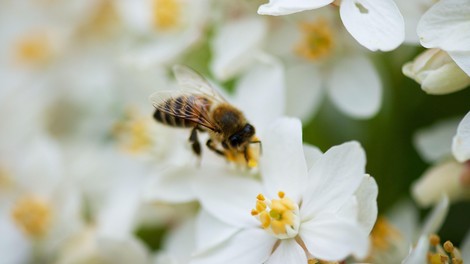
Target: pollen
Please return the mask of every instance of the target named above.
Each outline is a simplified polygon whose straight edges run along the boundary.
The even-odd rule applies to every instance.
[[[301,39],[295,47],[295,52],[297,55],[310,61],[316,61],[324,58],[328,56],[332,51],[334,46],[333,33],[328,23],[325,19],[318,19],[317,21],[311,22],[304,22],[299,25],[302,35]]]
[[[401,233],[394,227],[383,217],[379,217],[372,231],[371,236],[372,246],[374,250],[380,250],[385,251],[391,249],[395,243],[401,243],[397,241],[402,239]]]
[[[170,30],[176,28],[180,23],[182,8],[180,0],[153,0],[153,21],[155,28],[162,30]]]
[[[49,204],[45,201],[36,197],[29,196],[21,198],[17,201],[12,209],[12,217],[17,226],[26,234],[32,237],[37,238],[44,236],[50,226],[51,222],[51,217],[52,211]]]
[[[36,65],[45,63],[52,57],[53,51],[52,46],[49,39],[46,34],[35,32],[22,37],[16,42],[15,47],[15,51],[14,53],[17,61],[23,64]]]
[[[152,146],[153,142],[149,128],[151,121],[146,118],[141,116],[135,111],[129,110],[126,114],[123,120],[115,124],[113,128],[113,135],[117,140],[123,149],[128,152],[134,154],[143,152],[147,150]]]
[[[251,210],[251,214],[257,218],[261,222],[261,227],[278,238],[282,239],[295,237],[297,235],[300,221],[298,216],[299,214],[299,206],[289,198],[285,197],[285,193],[281,191],[278,193],[279,199],[274,199],[270,200],[260,193],[257,197],[255,209]]]
[[[464,263],[459,249],[453,245],[451,241],[446,241],[441,247],[440,242],[441,240],[439,236],[434,234],[429,237],[430,250],[427,254],[428,263],[435,264],[459,264]]]

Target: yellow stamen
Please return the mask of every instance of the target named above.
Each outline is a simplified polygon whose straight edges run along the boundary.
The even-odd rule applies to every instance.
[[[94,12],[90,17],[90,19],[79,29],[79,33],[85,36],[101,37],[105,36],[109,36],[119,25],[119,16],[113,3],[112,0],[101,0]]]
[[[375,250],[387,250],[392,247],[395,240],[401,239],[401,235],[399,231],[394,227],[383,217],[379,217],[376,222],[371,234],[372,245]]]
[[[16,224],[27,234],[35,238],[37,238],[45,235],[51,223],[51,209],[48,203],[36,197],[29,197],[24,197],[17,201],[12,210],[12,216]]]
[[[181,21],[180,20],[182,15],[182,11],[181,4],[178,0],[153,0],[153,21],[154,25],[157,29],[164,30],[168,30],[173,29],[179,25]]]
[[[52,46],[49,39],[46,34],[42,33],[33,33],[19,39],[15,46],[15,54],[17,61],[23,64],[32,64],[34,65],[46,63],[52,56],[53,53]]]
[[[261,194],[257,195],[256,208],[251,213],[258,218],[262,227],[280,238],[291,238],[295,236],[296,232],[298,232],[299,218],[297,217],[299,208],[293,201],[286,197],[284,192],[278,192],[279,199],[268,200]],[[288,229],[292,231],[288,233]]]
[[[305,22],[300,24],[300,28],[303,34],[302,38],[295,48],[295,51],[297,55],[308,60],[313,61],[327,57],[331,52],[333,48],[333,34],[331,29],[325,19],[320,19],[314,22]]]
[[[123,149],[131,153],[138,153],[147,150],[152,146],[153,142],[151,135],[150,129],[150,125],[152,121],[148,118],[143,117],[138,115],[135,111],[129,110],[124,120],[119,122],[115,125],[113,130],[113,134],[118,140]]]
[[[447,241],[443,244],[443,246],[444,248],[447,253],[453,253],[454,247],[452,243],[453,242]]]
[[[440,237],[435,234],[431,234],[429,239],[430,243],[432,246],[436,246],[440,244]]]

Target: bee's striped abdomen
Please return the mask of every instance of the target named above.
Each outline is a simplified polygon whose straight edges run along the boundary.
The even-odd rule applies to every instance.
[[[164,124],[176,127],[192,127],[196,126],[197,122],[194,122],[199,119],[199,115],[203,112],[208,105],[204,104],[200,104],[202,99],[205,104],[208,101],[204,98],[200,98],[195,96],[181,96],[176,98],[171,98],[161,103],[157,108],[154,114],[154,118],[158,121]]]

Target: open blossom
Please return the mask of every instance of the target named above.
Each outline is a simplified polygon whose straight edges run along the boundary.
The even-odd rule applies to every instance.
[[[412,186],[412,193],[416,201],[423,206],[428,206],[438,201],[443,194],[447,195],[451,201],[456,201],[470,198],[470,148],[468,143],[470,139],[469,135],[470,113],[467,114],[457,126],[457,122],[453,120],[442,122],[435,125],[429,129],[418,132],[415,142],[420,153],[424,159],[435,164],[424,173]]]
[[[385,51],[393,50],[403,42],[405,34],[404,22],[401,14],[393,0],[380,0],[376,1],[362,0],[357,1],[349,0],[341,0],[339,4],[340,15],[344,25],[351,35],[362,45],[372,51],[380,50]],[[332,4],[338,3],[333,0],[298,0],[294,1],[280,0],[270,0],[268,4],[265,4],[259,7],[258,13],[268,15],[286,15],[298,12],[320,8]]]
[[[368,235],[375,221],[377,212],[376,198],[377,194],[377,186],[373,178],[365,174],[365,153],[357,142],[351,142],[331,148],[325,154],[308,150],[308,160],[305,160],[301,137],[301,123],[294,119],[279,119],[266,132],[263,143],[263,154],[261,162],[262,183],[248,178],[218,176],[208,176],[194,187],[198,197],[206,214],[205,221],[197,228],[197,250],[193,263],[307,263],[308,259],[341,260],[352,254],[360,258],[366,257],[368,249]]]
[[[308,121],[315,113],[323,101],[323,97],[328,97],[339,110],[352,118],[363,119],[371,118],[379,111],[382,100],[382,85],[379,74],[364,49],[357,45],[345,31],[337,27],[337,17],[328,9],[322,9],[312,13],[316,18],[311,18],[305,14],[300,14],[292,16],[289,21],[281,18],[272,21],[272,30],[268,37],[266,45],[267,50],[280,57],[285,61],[286,67],[287,104],[287,113],[301,118]]]

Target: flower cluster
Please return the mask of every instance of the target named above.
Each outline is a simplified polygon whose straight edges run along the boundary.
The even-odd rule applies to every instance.
[[[455,210],[451,204],[470,201],[470,116],[468,99],[461,105],[432,101],[404,76],[414,79],[428,95],[456,93],[470,85],[470,0],[258,0],[49,0],[27,1],[4,0],[0,2],[0,264],[48,263],[65,264],[110,263],[114,264],[325,263],[460,263],[470,260],[470,233],[464,234],[468,227],[468,210]],[[443,228],[441,238],[453,240],[441,243],[439,234],[450,210],[460,219],[451,232]],[[446,110],[442,114],[420,113],[423,100]],[[416,97],[398,96],[402,85],[415,86]],[[418,208],[434,207],[424,221],[420,221]],[[456,113],[460,117],[443,121],[423,129],[425,125]],[[432,165],[426,169],[408,142],[412,141],[422,160]],[[386,179],[386,170],[402,173]],[[468,96],[468,89],[458,95]],[[405,185],[406,190],[394,191]]]

